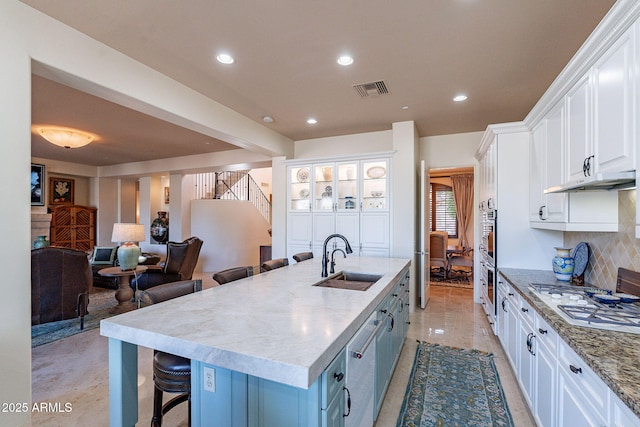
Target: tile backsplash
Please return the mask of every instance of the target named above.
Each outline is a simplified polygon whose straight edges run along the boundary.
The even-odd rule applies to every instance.
[[[588,267],[585,274],[585,282],[602,288],[615,290],[618,266],[640,272],[640,239],[635,238],[636,202],[636,189],[619,191],[618,201],[619,205],[619,229],[618,233],[564,232],[564,247],[574,248],[580,242],[587,242],[591,250],[591,255]]]

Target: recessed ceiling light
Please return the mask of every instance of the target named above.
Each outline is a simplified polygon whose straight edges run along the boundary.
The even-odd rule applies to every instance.
[[[319,122],[314,118],[309,118],[308,120],[307,118],[307,123],[310,124],[316,124]]]
[[[339,65],[346,66],[352,65],[354,61],[353,57],[352,57],[348,55],[341,55],[337,60],[337,62]]]
[[[453,99],[453,101],[457,102],[461,102],[467,100],[467,96],[463,94],[462,94],[455,96]]]
[[[270,116],[263,116],[262,119],[265,123],[273,123],[274,121],[274,119]]]
[[[227,64],[232,64],[235,62],[234,58],[230,55],[225,53],[221,53],[216,56],[216,58],[220,63]]]
[[[400,108],[403,110],[408,110],[409,108],[409,106],[405,106],[407,105],[403,106]]]

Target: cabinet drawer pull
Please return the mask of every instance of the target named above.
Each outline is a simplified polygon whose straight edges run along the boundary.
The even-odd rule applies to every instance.
[[[340,372],[338,373],[334,373],[334,375],[333,375],[337,382],[341,382],[344,378],[344,373]]]
[[[522,307],[521,310],[522,312],[527,313],[529,311],[528,308],[526,308]]]
[[[546,334],[549,332],[545,329],[539,328],[538,329],[541,335],[542,334]]]
[[[505,304],[506,304],[507,298],[505,297],[503,297],[501,304],[502,308],[504,312],[507,312]]]
[[[514,296],[514,294],[512,293],[508,293],[508,296]]]
[[[582,373],[582,369],[570,364],[569,367],[572,372],[576,374],[578,374]]]
[[[342,417],[346,417],[350,415],[351,407],[351,398],[349,389],[347,387],[343,387],[343,390],[346,391],[347,395],[347,413],[342,415],[344,416]]]

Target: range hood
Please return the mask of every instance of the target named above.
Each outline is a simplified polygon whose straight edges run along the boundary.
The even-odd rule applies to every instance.
[[[626,172],[604,173],[599,173],[589,177],[557,186],[550,187],[544,190],[544,194],[561,193],[583,191],[610,190],[620,190],[635,187],[636,183],[636,175],[635,171],[630,171]]]

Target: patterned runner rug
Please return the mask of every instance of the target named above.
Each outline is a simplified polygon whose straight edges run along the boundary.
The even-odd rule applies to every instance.
[[[107,290],[95,288],[89,295],[88,313],[85,317],[84,322],[84,329],[80,331],[80,322],[79,318],[65,320],[37,325],[32,326],[32,347],[36,347],[54,341],[99,327],[100,321],[113,315],[108,312],[113,307],[117,305],[115,297],[115,290]]]
[[[492,355],[478,350],[461,349],[422,342],[418,345],[415,360],[396,427],[426,427],[445,426],[449,427],[492,426],[514,426],[507,404]]]
[[[453,277],[449,277],[445,279],[441,276],[435,275],[431,275],[430,280],[430,284],[434,286],[444,286],[462,288],[473,289],[473,282],[472,277],[463,275],[456,275]]]

